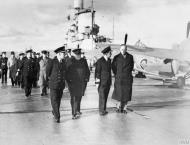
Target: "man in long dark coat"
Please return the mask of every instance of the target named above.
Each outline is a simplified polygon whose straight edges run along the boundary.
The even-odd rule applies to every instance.
[[[73,50],[74,56],[75,57],[71,57],[71,59],[67,61],[67,81],[69,90],[71,97],[72,116],[72,119],[77,119],[82,113],[80,112],[80,108],[82,96],[84,96],[85,89],[88,81],[89,81],[90,73],[86,59],[82,58],[81,57],[81,49],[78,48]]]
[[[25,91],[25,96],[28,97],[31,95],[32,85],[33,79],[34,79],[35,63],[31,55],[32,55],[32,50],[27,50],[26,53],[26,58],[25,58],[23,63],[21,65],[18,70],[17,75],[17,77],[19,73],[22,69],[24,83]]]
[[[120,52],[119,54],[114,57],[112,64],[112,70],[115,76],[114,90],[113,93],[112,98],[120,103],[117,104],[117,111],[127,113],[127,105],[128,101],[131,101],[132,92],[132,88],[133,80],[132,71],[134,66],[134,62],[133,57],[131,54],[127,53],[127,46],[125,45],[121,45]]]
[[[106,111],[106,106],[109,92],[111,84],[112,79],[111,76],[111,58],[110,60],[111,54],[111,50],[110,45],[102,50],[103,56],[99,59],[98,60],[96,64],[95,72],[95,83],[98,84],[99,102],[99,111],[100,115],[105,115],[109,112]]]
[[[49,59],[46,70],[46,74],[49,80],[50,95],[52,108],[52,112],[57,123],[61,122],[60,121],[60,108],[61,100],[63,93],[63,91],[65,87],[65,80],[66,68],[66,64],[64,58],[65,48],[64,46],[59,48],[54,51],[55,52],[57,56],[53,59]]]

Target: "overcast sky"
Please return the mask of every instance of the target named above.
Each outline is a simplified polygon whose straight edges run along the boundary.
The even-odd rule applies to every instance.
[[[140,38],[147,45],[155,47],[170,48],[173,43],[179,43],[185,38],[186,32],[186,25],[190,18],[190,0],[114,0],[94,0],[94,4],[96,11],[95,21],[100,27],[100,33],[107,36],[112,37],[113,16],[115,21],[115,41],[122,43],[124,35],[127,31],[129,35],[128,43],[133,44]],[[68,23],[66,18],[73,8],[73,0],[4,0],[0,0],[0,51],[5,50],[20,50],[32,47],[37,50],[44,49],[53,49],[64,44],[64,39]],[[85,7],[91,6],[90,5],[91,0],[85,0]]]

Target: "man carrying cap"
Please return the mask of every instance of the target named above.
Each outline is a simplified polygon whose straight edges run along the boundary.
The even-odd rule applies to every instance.
[[[56,53],[56,57],[54,59],[50,59],[48,62],[46,70],[46,73],[47,77],[49,80],[50,96],[51,98],[52,112],[57,123],[61,122],[60,121],[60,108],[61,100],[63,93],[63,91],[65,87],[65,82],[66,68],[66,64],[64,59],[65,51],[65,47],[64,46],[57,48],[54,52]]]
[[[6,56],[6,52],[2,52],[2,57],[0,67],[2,75],[2,83],[7,83],[7,73],[8,67],[7,62],[8,64],[8,58]]]
[[[47,91],[48,83],[46,74],[46,70],[49,58],[47,56],[47,52],[48,51],[44,50],[40,53],[42,53],[42,57],[40,61],[39,60],[40,72],[39,79],[39,83],[41,90],[41,96],[47,95]]]
[[[35,63],[32,57],[32,50],[30,49],[31,50],[27,50],[26,53],[26,59],[25,57],[24,61],[18,69],[17,71],[20,72],[22,69],[24,83],[25,91],[25,96],[28,97],[31,95],[32,85],[34,78],[35,67]]]
[[[81,49],[78,48],[73,50],[74,57],[71,58],[67,63],[67,81],[69,90],[71,97],[72,116],[72,119],[76,119],[82,114],[80,110],[80,108],[82,96],[84,96],[84,94],[86,87],[88,80],[89,82],[90,73],[86,59],[82,58],[81,57]]]
[[[131,101],[132,92],[132,88],[133,80],[132,72],[134,65],[134,63],[133,56],[127,52],[127,46],[124,44],[122,44],[120,48],[120,53],[114,57],[112,64],[112,70],[114,74],[115,78],[114,89],[112,96],[112,100],[113,99],[117,101],[117,112],[126,113],[127,113],[127,105],[128,101]]]
[[[100,115],[105,115],[109,112],[106,111],[106,106],[109,92],[111,84],[112,79],[111,76],[111,59],[110,59],[112,52],[111,54],[111,50],[110,46],[108,46],[102,50],[103,56],[99,59],[98,60],[96,64],[95,73],[95,82],[98,88],[99,98],[99,111]]]

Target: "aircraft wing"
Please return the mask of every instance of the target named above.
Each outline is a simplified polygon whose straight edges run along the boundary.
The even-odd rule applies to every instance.
[[[176,49],[170,49],[154,48],[150,47],[140,48],[130,45],[128,45],[129,51],[131,51],[132,55],[133,53],[136,54],[140,54],[142,55],[155,57],[160,58],[164,58],[173,59],[181,61],[186,61],[190,62],[190,50],[187,51],[186,49],[180,49],[182,48]]]
[[[177,59],[182,59],[179,56],[179,51],[176,51],[175,49],[175,51],[171,49],[166,49],[158,48],[146,47],[146,46],[142,48],[131,45],[127,45],[129,53],[130,52],[136,54],[140,54],[142,55],[155,57],[162,58]]]
[[[178,48],[172,49],[157,48],[149,47],[145,46],[127,45],[128,49],[128,52],[132,54],[138,54],[142,55],[155,57],[159,58],[163,58],[174,59],[181,61],[186,61],[190,62],[190,39],[187,39],[180,44]],[[110,45],[112,49],[113,50],[117,50],[119,52],[120,45],[118,44],[98,44],[98,47],[104,47],[106,45]]]

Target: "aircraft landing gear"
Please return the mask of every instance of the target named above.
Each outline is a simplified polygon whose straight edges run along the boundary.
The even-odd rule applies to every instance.
[[[183,77],[178,77],[177,80],[177,87],[182,88],[185,86],[185,78]]]

